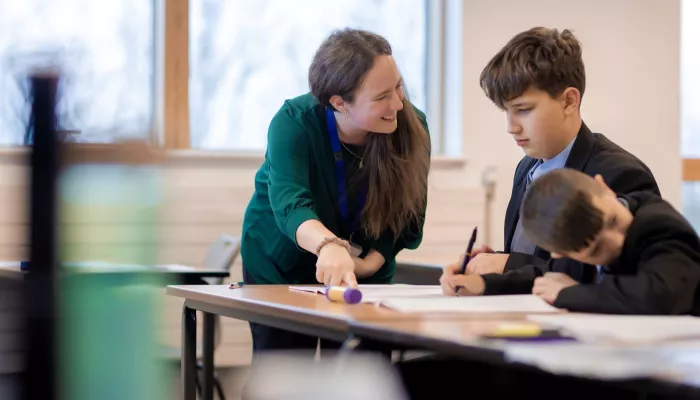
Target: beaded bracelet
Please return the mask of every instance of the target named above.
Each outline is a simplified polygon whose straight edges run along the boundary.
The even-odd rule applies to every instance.
[[[321,249],[326,245],[330,243],[335,243],[345,248],[346,248],[346,250],[350,251],[350,245],[348,241],[346,240],[341,239],[337,237],[325,237],[321,243],[317,246],[315,254],[319,257]]]

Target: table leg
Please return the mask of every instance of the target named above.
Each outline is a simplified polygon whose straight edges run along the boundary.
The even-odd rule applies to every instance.
[[[182,322],[182,342],[181,367],[182,391],[184,400],[196,400],[196,335],[196,310],[189,308],[183,305]]]
[[[342,354],[350,353],[360,345],[361,341],[361,339],[351,334],[345,339],[345,340],[342,345],[340,351],[341,355]]]
[[[214,396],[214,350],[215,316],[214,314],[203,312],[204,321],[203,332],[203,400],[213,400]]]

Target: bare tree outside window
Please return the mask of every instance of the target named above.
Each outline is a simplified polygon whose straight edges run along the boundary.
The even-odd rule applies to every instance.
[[[361,0],[329,3],[321,0],[225,0],[190,0],[190,135],[192,148],[258,151],[265,149],[268,126],[272,117],[285,100],[308,92],[307,72],[315,50],[332,30],[348,27],[366,29],[385,36],[391,43],[397,63],[406,83],[410,100],[424,111],[426,106],[426,78],[427,0]]]
[[[29,98],[26,75],[29,70],[38,67],[57,67],[61,73],[59,92],[58,129],[78,131],[77,141],[108,142],[116,138],[147,137],[151,132],[153,113],[154,85],[154,3],[150,0],[97,1],[91,0],[0,0],[0,145],[22,145],[26,139],[29,114]]]

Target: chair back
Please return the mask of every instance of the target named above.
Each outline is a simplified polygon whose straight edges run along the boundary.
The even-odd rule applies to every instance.
[[[202,263],[202,267],[206,269],[220,270],[224,271],[229,270],[231,266],[240,252],[241,242],[240,237],[235,237],[225,233],[221,233],[209,249]],[[210,284],[223,284],[223,279],[219,278],[206,278],[207,282]]]

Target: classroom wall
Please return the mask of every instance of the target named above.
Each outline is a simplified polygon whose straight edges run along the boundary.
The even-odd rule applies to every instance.
[[[464,1],[463,48],[463,103],[464,153],[468,161],[465,173],[469,181],[477,182],[484,167],[494,164],[498,186],[492,216],[495,225],[502,223],[510,193],[514,169],[523,153],[506,132],[505,115],[485,97],[478,83],[479,74],[490,58],[516,33],[537,26],[572,29],[583,44],[583,54],[587,75],[587,85],[582,104],[583,117],[589,128],[602,133],[640,158],[651,168],[659,183],[663,196],[680,210],[681,191],[681,158],[679,146],[679,95],[680,2],[676,0],[529,0],[490,0],[486,1]],[[495,247],[503,246],[503,237],[501,233],[491,237]]]
[[[263,159],[259,156],[236,157],[196,152],[171,152],[158,170],[161,184],[162,205],[157,215],[149,216],[147,221],[126,221],[116,216],[102,216],[96,221],[86,216],[79,221],[68,221],[72,227],[83,234],[71,236],[73,261],[101,260],[114,262],[114,248],[124,262],[139,262],[128,258],[129,254],[143,254],[153,250],[157,253],[157,262],[163,264],[179,264],[199,266],[210,246],[222,231],[235,236],[240,235],[245,208],[253,192],[253,177]],[[485,192],[480,186],[471,186],[460,178],[463,174],[462,163],[448,160],[435,160],[429,182],[429,203],[425,226],[425,239],[418,250],[401,252],[400,261],[444,264],[455,260],[464,249],[472,228],[477,225],[483,233],[485,228],[486,199]],[[0,151],[0,260],[16,261],[25,259],[29,250],[27,243],[27,165],[28,159],[26,151]],[[247,323],[223,317],[221,342],[215,354],[217,367],[245,365],[250,362],[251,340]],[[182,300],[163,295],[160,326],[158,334],[163,343],[176,348],[180,345]],[[232,267],[230,281],[242,281],[241,262],[239,257]],[[154,229],[155,237],[134,237],[132,228]],[[82,195],[89,198],[94,194],[87,190]]]

